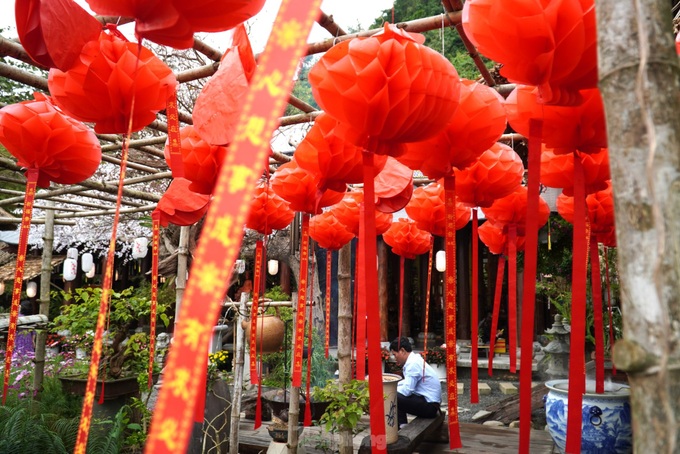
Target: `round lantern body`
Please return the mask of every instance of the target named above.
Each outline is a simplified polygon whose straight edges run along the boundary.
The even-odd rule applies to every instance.
[[[186,226],[194,224],[202,218],[209,208],[210,196],[193,192],[189,189],[190,181],[183,178],[174,178],[168,188],[159,201],[156,208],[160,213],[160,224],[165,227],[170,223],[180,226]]]
[[[32,298],[36,296],[37,294],[37,286],[36,282],[32,281],[31,281],[27,283],[26,287],[26,291],[27,297]]]
[[[17,166],[38,169],[38,186],[47,188],[51,181],[63,184],[74,184],[89,178],[97,169],[101,161],[101,147],[96,135],[83,124],[66,116],[43,95],[35,93],[36,101],[26,101],[6,106],[0,110],[0,141],[18,161]]]
[[[290,209],[290,204],[281,197],[276,194],[268,183],[263,180],[257,184],[251,203],[250,211],[246,223],[246,227],[257,231],[262,234],[267,235],[271,234],[275,230],[281,230],[287,227],[292,221],[295,215],[294,211]]]
[[[338,220],[355,236],[359,236],[360,211],[364,198],[364,194],[362,190],[353,190],[346,193],[341,201],[332,207],[331,209]],[[385,213],[375,210],[376,226],[376,234],[380,235],[387,231],[392,224],[392,213]]]
[[[505,227],[511,224],[515,225],[517,230],[517,236],[526,236],[525,229],[527,216],[537,216],[537,224],[539,228],[545,224],[548,220],[550,212],[547,202],[539,197],[538,209],[538,213],[527,213],[527,187],[521,186],[509,195],[494,201],[492,205],[484,210],[487,219],[500,226]]]
[[[86,272],[86,277],[88,278],[92,278],[95,276],[96,272],[96,267],[93,265],[90,269],[90,270]]]
[[[175,90],[176,80],[172,70],[159,59],[149,50],[134,43],[126,41],[102,31],[98,40],[88,42],[83,48],[78,61],[66,73],[54,68],[49,73],[48,85],[56,104],[73,117],[82,121],[95,123],[95,133],[127,133],[130,121],[132,131],[138,131],[156,119],[157,112],[165,108],[168,97]],[[130,120],[130,113],[134,97],[134,110]]]
[[[217,177],[218,173],[228,149],[223,146],[215,146],[211,145],[202,139],[193,126],[189,125],[180,129],[180,143],[184,173],[183,177],[191,181],[190,188],[192,191],[204,194],[211,194],[213,190]],[[170,150],[169,143],[166,142],[164,153],[166,161],[171,167]]]
[[[589,193],[601,190],[605,188],[610,177],[610,170],[607,149],[603,149],[598,153],[592,153],[586,154],[578,152],[567,154],[555,154],[552,149],[546,148],[543,144],[541,156],[541,184],[548,187],[559,188],[563,188],[568,195],[572,194],[574,182],[574,156],[576,155],[581,160],[584,172],[586,193]]]
[[[379,211],[389,213],[393,213],[400,210],[406,206],[412,195],[413,191],[413,172],[409,168],[402,164],[392,157],[389,157],[383,168],[374,179],[375,209]]]
[[[81,257],[81,268],[85,273],[89,273],[92,268],[94,268],[93,255],[90,253],[84,253]]]
[[[497,199],[510,194],[521,185],[524,172],[524,168],[521,158],[513,149],[503,143],[495,143],[479,157],[479,159],[470,166],[462,170],[455,170],[456,182],[456,194],[460,201],[474,207],[488,207]]]
[[[383,238],[386,243],[392,247],[392,252],[409,259],[413,259],[418,255],[422,254],[430,250],[432,242],[432,235],[416,226],[415,222],[407,219],[400,219],[392,224],[392,226],[383,234]]]
[[[446,270],[446,254],[444,250],[441,250],[436,252],[435,259],[435,266],[438,272],[445,272]]]
[[[456,108],[460,92],[459,76],[448,60],[438,53],[422,45],[425,37],[405,32],[390,24],[386,24],[383,31],[367,38],[356,38],[338,44],[325,53],[308,74],[314,97],[324,111],[341,122],[350,125],[359,137],[357,144],[377,153],[396,156],[398,149],[379,150],[375,144],[419,141],[436,134],[449,122]]]
[[[134,238],[132,249],[132,257],[135,259],[140,259],[146,257],[148,250],[148,239],[144,237]]]
[[[486,221],[478,229],[478,234],[480,239],[489,249],[491,253],[499,255],[499,254],[508,255],[508,238],[507,229],[502,226],[491,221]],[[516,250],[520,251],[524,250],[525,244],[525,236],[516,235]]]
[[[318,188],[318,181],[315,175],[299,167],[294,158],[293,160],[280,166],[274,174],[271,180],[271,186],[275,193],[290,203],[290,208],[295,211],[313,214],[317,214],[321,213],[323,207],[335,204],[342,200],[344,193],[331,190],[321,191]]]
[[[406,212],[410,218],[416,222],[417,227],[434,235],[445,237],[446,223],[446,212],[443,185],[438,182],[434,182],[427,185],[416,188],[413,192],[413,196],[405,208]],[[456,200],[456,207],[455,226],[456,230],[463,228],[468,222],[470,218],[470,209]]]
[[[277,274],[279,270],[279,264],[278,260],[273,259],[268,261],[268,273],[273,276]]]
[[[64,280],[68,281],[72,281],[76,278],[77,272],[77,260],[70,258],[66,258],[63,263],[63,276]]]
[[[309,232],[311,238],[318,243],[321,248],[332,250],[338,250],[354,238],[354,236],[336,217],[333,210],[328,210],[319,215],[313,216],[310,220]]]
[[[586,202],[590,224],[591,233],[598,237],[608,238],[615,227],[615,216],[613,194],[611,182],[609,179],[605,184],[605,189],[588,194],[586,198]],[[564,219],[573,224],[574,222],[574,198],[564,193],[557,197],[557,208],[558,212]]]
[[[78,249],[76,248],[68,248],[67,251],[67,258],[77,260],[78,256]]]

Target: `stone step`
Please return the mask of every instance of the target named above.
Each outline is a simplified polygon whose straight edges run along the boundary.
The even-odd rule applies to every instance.
[[[503,394],[507,395],[511,395],[519,393],[517,388],[514,384],[507,382],[500,382],[499,385],[500,390]]]
[[[479,382],[478,385],[478,389],[479,395],[490,395],[491,393],[491,389],[488,383],[483,382]]]

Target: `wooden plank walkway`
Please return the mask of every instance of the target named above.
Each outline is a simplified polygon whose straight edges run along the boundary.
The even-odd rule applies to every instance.
[[[422,442],[414,453],[427,454],[443,454],[447,453],[464,454],[518,454],[519,433],[518,429],[503,427],[486,426],[472,423],[460,423],[463,448],[456,450],[450,450],[447,443]],[[266,422],[257,430],[253,430],[253,421],[241,419],[239,435],[239,454],[257,454],[266,452],[271,440],[266,427],[270,422]],[[333,442],[332,435],[324,431],[320,427],[314,426],[305,428],[300,438],[308,454],[320,454],[325,451],[316,447],[324,443],[337,443],[337,435]],[[532,430],[530,454],[548,454],[553,453],[553,443],[549,434],[541,430]],[[358,452],[362,439],[370,431],[366,429],[354,437],[354,452]]]

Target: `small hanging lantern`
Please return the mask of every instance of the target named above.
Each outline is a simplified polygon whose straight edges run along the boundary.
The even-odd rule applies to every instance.
[[[140,238],[135,238],[133,243],[132,254],[133,258],[138,259],[144,258],[148,252],[148,239],[144,237],[138,237]]]
[[[77,270],[77,260],[71,258],[67,258],[64,262],[63,267],[63,276],[65,281],[72,281],[76,278]]]
[[[96,268],[93,264],[89,271],[86,272],[86,277],[90,279],[94,277],[95,276]]]
[[[278,272],[279,268],[279,264],[278,260],[269,260],[268,263],[268,273],[271,275],[276,275]]]
[[[36,296],[37,292],[37,286],[36,282],[32,281],[27,283],[26,289],[26,293],[29,298],[32,298]]]
[[[243,274],[245,271],[246,265],[245,260],[241,259],[237,259],[235,262],[234,270],[239,274]]]
[[[446,268],[446,260],[445,251],[441,250],[436,253],[435,259],[435,263],[437,271],[441,272],[445,272]]]
[[[78,254],[78,249],[76,248],[68,248],[67,253],[67,258],[77,260]]]
[[[94,268],[93,255],[90,253],[84,253],[81,257],[81,268],[85,273],[89,273],[92,268]]]
[[[0,295],[4,293],[5,289],[5,285],[4,281],[0,281]]]

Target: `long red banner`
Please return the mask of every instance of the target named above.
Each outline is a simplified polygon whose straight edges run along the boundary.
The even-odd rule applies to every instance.
[[[305,322],[305,314],[307,298],[307,283],[309,256],[309,222],[310,218],[308,214],[303,214],[302,221],[300,255],[300,279],[298,291],[298,297],[294,338],[294,360],[292,374],[292,386],[296,387],[300,387],[302,383],[302,367],[304,336]]]

